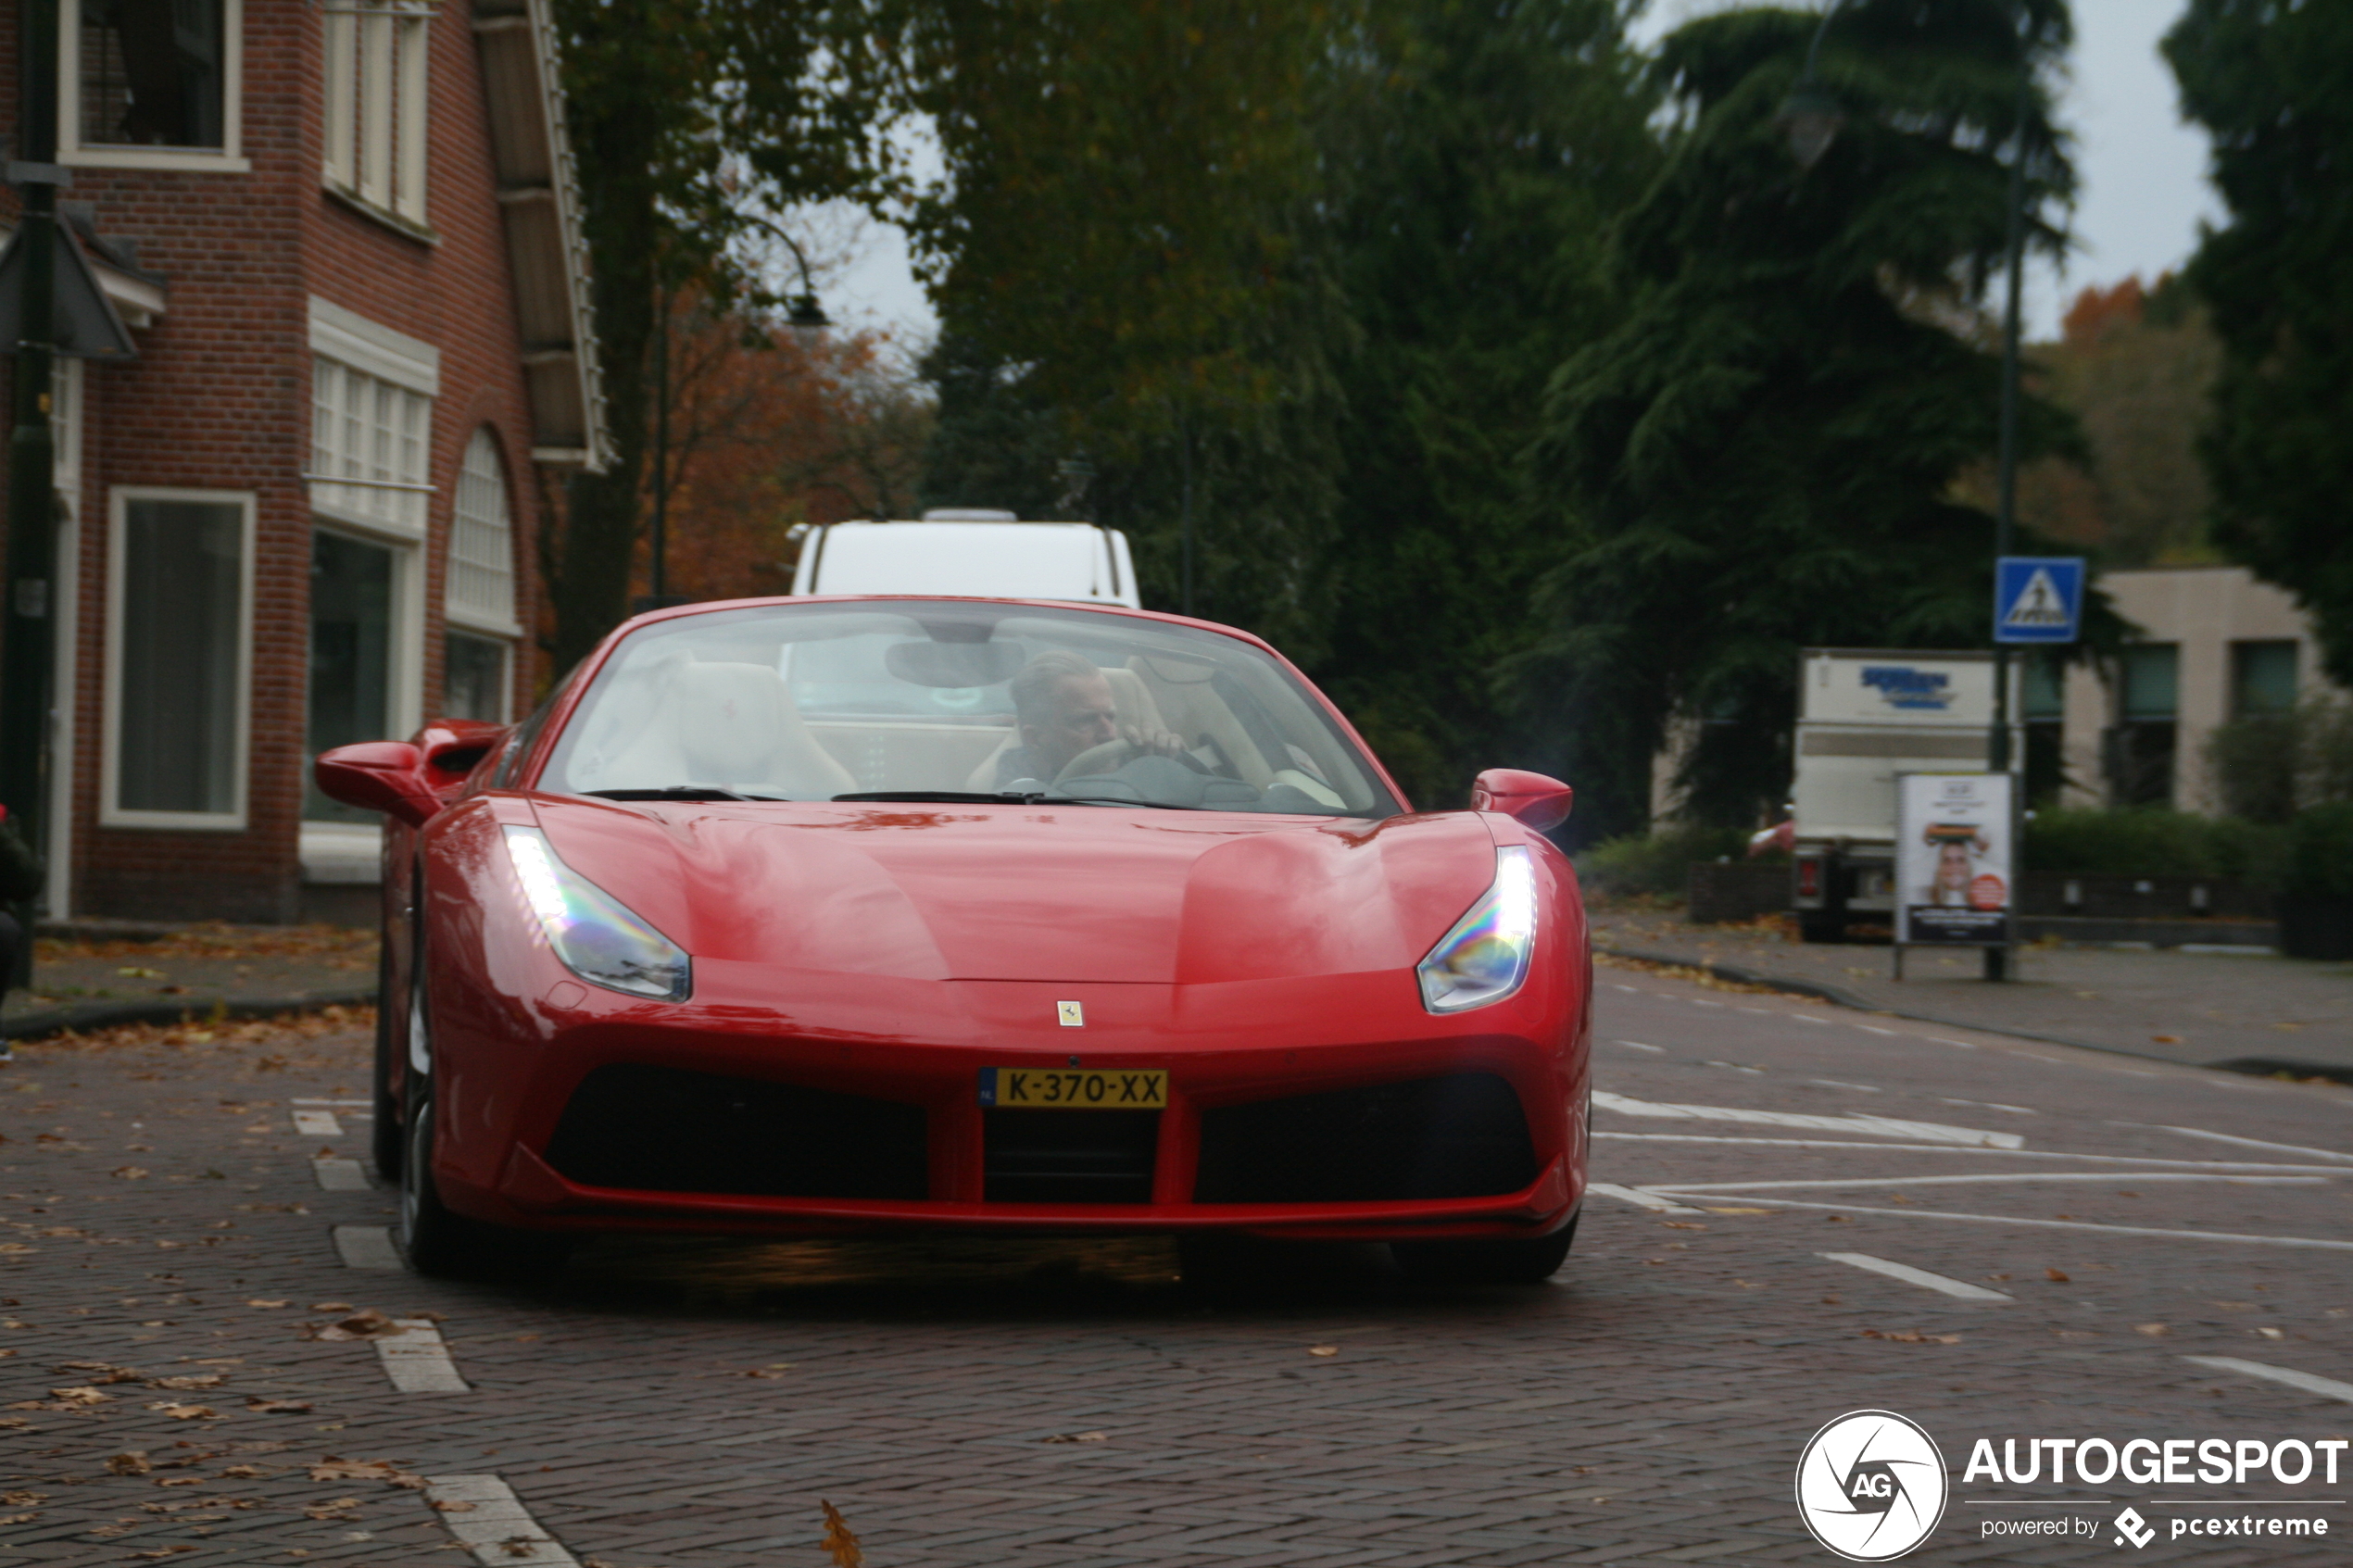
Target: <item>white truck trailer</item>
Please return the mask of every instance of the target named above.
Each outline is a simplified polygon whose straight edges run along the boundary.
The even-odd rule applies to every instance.
[[[1994,713],[1994,655],[1989,651],[1807,649],[1801,656],[1799,718],[1794,746],[1793,905],[1806,942],[1841,942],[1852,926],[1894,924],[1897,774],[1919,771],[1981,771],[1987,769]],[[2011,769],[2020,771],[2025,758],[2020,687],[2020,660],[2011,660]]]

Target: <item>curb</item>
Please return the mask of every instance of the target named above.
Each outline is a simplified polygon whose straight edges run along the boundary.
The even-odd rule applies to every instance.
[[[0,1020],[0,1040],[31,1040],[68,1032],[83,1032],[136,1023],[190,1023],[215,1018],[244,1020],[320,1010],[332,1007],[372,1006],[377,998],[373,985],[361,989],[301,993],[262,997],[222,997],[211,1001],[107,1002],[44,1009]]]
[[[2353,1067],[2275,1058],[2238,1058],[2209,1063],[2195,1063],[2123,1047],[1976,1022],[1877,1006],[1839,987],[1702,959],[1595,945],[1595,954],[1699,972],[1728,983],[1767,986],[1784,993],[1815,998],[1856,1010],[1964,1030],[2184,1067],[2268,1077],[2284,1073],[2298,1078],[2321,1077],[2353,1085]]]

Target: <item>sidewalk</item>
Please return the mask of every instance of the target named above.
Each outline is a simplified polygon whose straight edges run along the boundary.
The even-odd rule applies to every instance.
[[[1693,925],[1675,912],[1596,905],[1592,917],[1596,949],[1694,964],[1713,962],[1832,990],[1849,1006],[2195,1065],[2238,1064],[2241,1071],[2279,1071],[2353,1079],[2353,964],[2319,963],[2269,957],[2085,947],[2036,947],[2020,949],[2015,981],[1984,983],[1978,952],[1907,951],[1905,982],[1893,979],[1893,949],[1884,946],[1806,946],[1768,926]]]
[[[11,991],[0,1010],[0,1037],[27,1037],[64,1028],[92,1029],[135,1022],[174,1022],[184,1013],[201,1018],[220,1010],[233,1017],[327,1006],[372,1003],[376,973],[376,937],[373,931],[325,926],[231,926],[212,923],[154,928],[90,922],[69,923],[66,937],[44,936],[36,944],[33,991]]]

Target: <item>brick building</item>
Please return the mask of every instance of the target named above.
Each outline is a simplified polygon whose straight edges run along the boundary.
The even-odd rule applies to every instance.
[[[58,706],[50,794],[48,912],[274,922],[352,911],[375,876],[376,826],[307,787],[308,758],[329,745],[409,734],[428,715],[510,718],[535,688],[535,543],[544,495],[567,469],[603,460],[598,372],[546,0],[61,0],[59,161],[72,172],[61,200],[105,292],[132,328],[135,360],[62,360],[56,388],[64,529],[57,599]],[[13,84],[0,95],[0,124],[16,121]]]

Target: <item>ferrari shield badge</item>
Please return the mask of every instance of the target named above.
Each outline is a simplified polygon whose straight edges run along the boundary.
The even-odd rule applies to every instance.
[[[1063,1027],[1084,1027],[1083,1004],[1073,1000],[1057,1001],[1058,1022]]]

